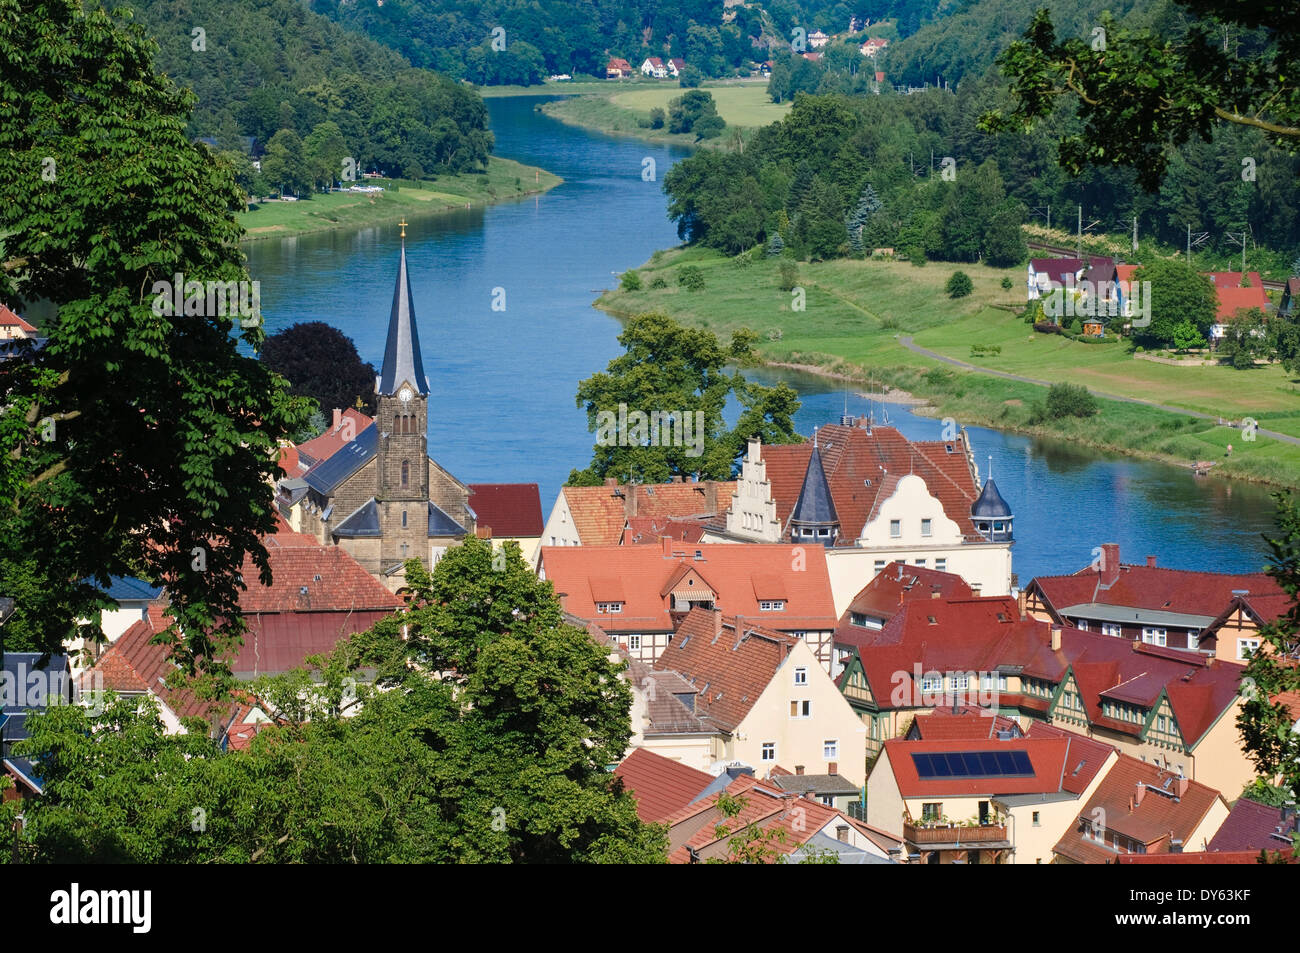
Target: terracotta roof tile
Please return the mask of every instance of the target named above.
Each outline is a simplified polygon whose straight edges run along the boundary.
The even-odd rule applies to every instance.
[[[615,768],[614,775],[622,779],[625,788],[635,796],[638,816],[646,823],[659,821],[687,805],[714,780],[713,776],[643,748],[636,748]]]
[[[993,740],[985,739],[910,740],[896,738],[885,741],[883,750],[889,755],[889,765],[903,798],[928,797],[1054,793],[1059,791],[1069,742],[1061,738]],[[1019,776],[921,778],[913,755],[986,752],[1022,752],[1028,757],[1033,775]]]
[[[1256,853],[1262,849],[1279,850],[1292,846],[1291,834],[1297,830],[1297,811],[1268,806],[1241,796],[1235,803],[1230,814],[1207,845],[1207,851],[1252,851]]]
[[[569,508],[578,536],[583,546],[617,544],[622,537],[627,520],[640,518],[677,519],[712,516],[725,512],[729,507],[737,484],[733,481],[699,481],[693,482],[607,486],[563,487],[562,491]]]
[[[527,538],[541,537],[544,528],[538,483],[504,484],[499,483],[485,484],[468,484],[470,494],[467,505],[476,513],[478,527],[489,527],[495,537]]]

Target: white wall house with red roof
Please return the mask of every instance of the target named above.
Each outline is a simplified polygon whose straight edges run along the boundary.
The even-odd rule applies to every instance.
[[[840,616],[863,587],[892,562],[958,574],[980,595],[1009,594],[1012,576],[1013,514],[991,479],[981,484],[965,432],[947,441],[910,441],[896,429],[862,420],[820,428],[813,442],[767,446],[751,440],[731,502],[722,519],[705,530],[705,541],[806,543],[825,550],[836,614]]]

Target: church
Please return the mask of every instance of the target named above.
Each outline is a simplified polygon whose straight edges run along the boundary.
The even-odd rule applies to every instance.
[[[295,509],[290,525],[326,545],[337,545],[356,559],[364,568],[395,592],[405,584],[405,562],[414,557],[430,569],[447,549],[476,532],[476,515],[469,505],[470,488],[430,459],[427,444],[429,384],[423,368],[418,330],[403,239],[381,371],[376,381],[377,413],[372,422],[354,434],[347,432],[332,453],[280,484],[281,509]]]

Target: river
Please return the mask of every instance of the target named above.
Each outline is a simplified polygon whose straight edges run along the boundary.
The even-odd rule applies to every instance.
[[[544,195],[498,205],[411,220],[406,243],[425,367],[430,383],[430,455],[464,482],[538,482],[545,515],[571,470],[589,463],[594,438],[573,398],[578,381],[602,369],[618,352],[619,323],[590,304],[624,270],[679,242],[660,187],[664,173],[686,151],[588,132],[535,112],[539,96],[486,99],[496,139],[496,154],[554,171],[566,182]],[[1035,575],[1073,571],[1090,562],[1093,546],[1118,541],[1125,562],[1155,555],[1162,566],[1240,571],[1262,568],[1267,551],[1260,534],[1272,528],[1273,502],[1262,487],[1193,477],[1188,470],[980,428],[969,428],[981,476],[991,471],[1015,515],[1014,569],[1023,583]],[[395,224],[251,243],[247,248],[252,277],[259,280],[268,334],[300,321],[325,321],[352,337],[364,360],[380,365],[400,241]],[[940,423],[896,405],[883,408],[814,375],[764,369],[749,374],[765,382],[785,379],[799,390],[804,402],[795,422],[802,435],[848,411],[883,415],[913,439],[939,439]]]

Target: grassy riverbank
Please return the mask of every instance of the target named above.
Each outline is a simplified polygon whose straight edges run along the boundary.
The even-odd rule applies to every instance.
[[[1081,444],[1179,463],[1216,461],[1215,474],[1300,487],[1300,446],[1261,436],[1248,441],[1241,429],[1122,400],[1100,400],[1101,412],[1093,418],[1037,421],[1033,406],[1045,396],[1045,387],[948,366],[935,358],[905,348],[904,339],[939,355],[990,369],[1050,382],[1065,381],[1082,384],[1097,392],[1209,414],[1230,421],[1253,416],[1261,428],[1300,437],[1300,385],[1276,365],[1238,372],[1229,368],[1158,364],[1133,357],[1126,342],[1093,345],[1032,332],[1013,311],[1021,305],[1022,270],[960,265],[974,282],[974,294],[953,302],[942,290],[956,266],[932,262],[920,268],[900,261],[838,261],[797,265],[798,283],[806,295],[805,309],[794,310],[794,294],[781,289],[778,261],[761,258],[746,266],[705,249],[678,249],[661,252],[639,270],[643,290],[606,292],[596,305],[619,316],[660,309],[683,323],[709,328],[725,339],[739,326],[760,334],[759,352],[768,362],[807,365],[826,373],[844,374],[862,384],[891,385],[929,399],[938,415],[1006,430],[1059,437]],[[676,284],[680,267],[688,263],[700,267],[706,289],[693,293]],[[1000,346],[1001,354],[971,357],[973,344]],[[1007,275],[1014,279],[1011,291],[1000,286]]]
[[[245,240],[286,237],[339,228],[352,228],[399,221],[403,218],[491,204],[547,191],[562,182],[560,178],[544,170],[507,159],[491,156],[487,173],[438,176],[435,180],[367,180],[363,183],[384,186],[383,193],[340,193],[316,194],[308,200],[264,203],[238,217],[246,231]]]
[[[669,102],[688,91],[669,81],[639,81],[630,83],[614,82],[591,91],[573,92],[577,87],[563,89],[571,97],[543,104],[542,111],[564,122],[611,134],[634,136],[649,141],[670,144],[696,145],[695,135],[672,134],[663,129],[655,130],[640,125],[650,118],[651,110],[657,107],[667,111]],[[749,130],[778,121],[790,111],[790,103],[779,105],[769,102],[766,91],[766,81],[709,82],[700,87],[712,93],[720,115],[730,128]],[[593,84],[581,84],[586,89]]]

